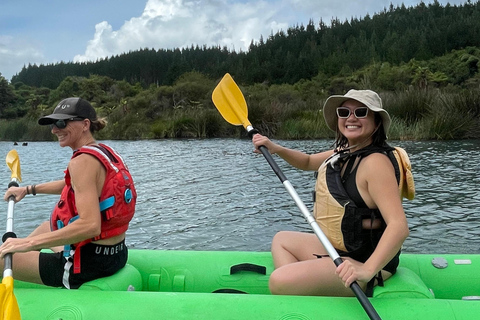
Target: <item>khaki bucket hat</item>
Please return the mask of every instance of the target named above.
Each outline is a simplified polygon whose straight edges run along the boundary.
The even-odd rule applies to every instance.
[[[361,103],[367,107],[372,111],[380,114],[385,132],[387,135],[391,121],[389,114],[382,106],[382,100],[376,92],[369,90],[355,90],[353,89],[348,91],[345,95],[331,95],[326,101],[323,108],[324,117],[327,125],[331,130],[336,131],[338,123],[338,118],[336,112],[336,108],[341,106],[346,100],[355,100]]]

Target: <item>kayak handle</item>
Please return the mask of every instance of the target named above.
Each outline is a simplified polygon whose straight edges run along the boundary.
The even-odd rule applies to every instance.
[[[243,263],[232,266],[230,269],[230,275],[232,275],[242,271],[247,271],[256,273],[264,275],[266,275],[266,267],[264,266],[248,263]]]

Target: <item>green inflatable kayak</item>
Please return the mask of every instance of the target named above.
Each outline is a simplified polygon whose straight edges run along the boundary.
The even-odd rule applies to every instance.
[[[14,291],[19,306],[22,319],[52,319],[59,320],[102,319],[249,319],[303,320],[314,319],[369,319],[356,298],[288,296],[275,296],[270,294],[268,288],[268,278],[273,269],[271,254],[267,252],[131,250],[127,266],[111,277],[99,279],[85,284],[78,290],[53,288],[16,281]],[[458,255],[402,254],[400,267],[395,275],[385,282],[385,286],[376,288],[370,301],[382,319],[469,319],[480,319],[480,255]]]

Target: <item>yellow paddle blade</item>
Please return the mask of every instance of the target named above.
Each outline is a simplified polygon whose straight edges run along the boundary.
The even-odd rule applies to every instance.
[[[0,306],[1,310],[2,320],[17,320],[21,319],[20,313],[18,305],[16,298],[13,293],[13,279],[10,275],[2,279],[2,283],[0,285]]]
[[[231,124],[236,125],[243,125],[244,129],[251,125],[248,119],[248,111],[245,99],[240,89],[230,75],[227,72],[212,93],[212,101],[224,119]]]
[[[6,157],[6,162],[12,173],[11,178],[14,179],[14,178],[20,182],[22,181],[21,176],[21,171],[19,157],[17,152],[14,148],[13,150],[9,151]]]

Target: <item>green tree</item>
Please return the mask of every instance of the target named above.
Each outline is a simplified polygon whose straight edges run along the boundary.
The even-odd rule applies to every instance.
[[[17,116],[16,111],[11,109],[16,100],[16,97],[13,90],[13,86],[8,83],[8,81],[0,74],[0,113],[3,118],[13,118]]]

